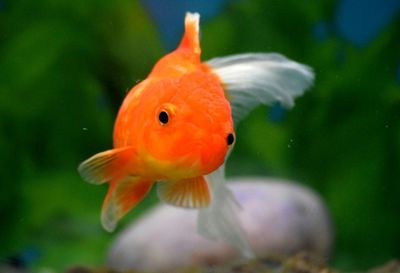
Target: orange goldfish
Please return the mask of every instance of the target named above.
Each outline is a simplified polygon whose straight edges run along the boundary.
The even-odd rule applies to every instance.
[[[245,256],[251,256],[252,252],[242,233],[233,208],[236,204],[232,194],[224,184],[224,162],[235,141],[234,125],[256,106],[277,101],[288,107],[292,106],[294,98],[302,94],[313,82],[313,74],[310,68],[290,60],[279,54],[253,53],[236,55],[213,59],[207,62],[201,62],[200,56],[201,50],[199,40],[199,14],[187,13],[185,21],[185,32],[177,49],[159,60],[147,78],[132,88],[124,100],[116,118],[113,138],[114,148],[94,155],[82,163],[78,169],[84,180],[94,184],[109,183],[109,189],[102,207],[101,220],[103,227],[109,231],[114,230],[119,219],[143,199],[156,182],[158,195],[162,201],[177,206],[200,209],[198,225],[201,233],[207,237],[223,239],[240,249]]]

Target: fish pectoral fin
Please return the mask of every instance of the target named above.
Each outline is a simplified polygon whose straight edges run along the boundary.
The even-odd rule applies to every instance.
[[[165,202],[172,205],[189,208],[201,208],[206,207],[210,204],[211,196],[208,185],[204,177],[200,175],[200,177],[193,178],[175,181],[171,181],[159,182],[158,185],[157,192],[160,199]]]
[[[99,184],[116,179],[121,179],[125,175],[124,170],[128,163],[132,158],[135,154],[135,150],[131,147],[125,147],[109,150],[96,154],[83,162],[79,165],[78,170],[82,178],[86,181],[93,184]]]
[[[154,182],[148,180],[144,180],[138,177],[132,176],[128,176],[123,179],[119,181],[112,181],[105,199],[103,205],[101,215],[101,221],[104,228],[105,229],[110,232],[114,230],[117,224],[118,220],[122,218],[122,217],[145,197],[150,190]]]

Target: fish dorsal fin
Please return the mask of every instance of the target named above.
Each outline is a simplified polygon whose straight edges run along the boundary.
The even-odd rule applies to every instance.
[[[186,73],[196,70],[200,64],[200,55],[201,51],[199,39],[199,21],[200,15],[197,13],[186,13],[185,22],[185,30],[181,41],[177,49],[160,59],[154,67],[148,78],[167,78],[169,79],[179,77]]]
[[[79,165],[78,170],[82,178],[86,181],[93,184],[101,184],[113,180],[121,178],[125,176],[124,172],[126,168],[125,168],[133,157],[135,156],[135,150],[131,147],[125,147],[109,150],[96,154],[83,162]]]
[[[211,198],[209,189],[208,185],[203,176],[199,177],[188,179],[176,181],[165,181],[158,183],[158,195],[161,200],[169,204],[182,207],[191,208],[201,208],[206,207],[209,205]]]
[[[314,80],[314,75],[313,70],[309,67],[291,60],[282,55],[275,53],[247,53],[211,59],[207,63],[222,82],[232,109],[232,114],[235,125],[256,107],[263,104],[269,105],[279,101],[284,107],[291,108],[294,104],[294,100],[305,92],[312,84]]]
[[[197,13],[188,13],[190,12],[186,13],[185,22],[185,32],[183,37],[179,46],[179,50],[184,48],[189,49],[194,53],[197,55],[200,55],[201,51],[199,39],[199,25],[200,15]]]
[[[105,229],[110,232],[114,230],[117,224],[118,220],[122,218],[122,217],[145,197],[151,188],[153,182],[149,180],[145,180],[138,177],[132,176],[128,176],[120,180],[111,182],[109,189],[103,204],[101,216],[101,221],[104,228]]]

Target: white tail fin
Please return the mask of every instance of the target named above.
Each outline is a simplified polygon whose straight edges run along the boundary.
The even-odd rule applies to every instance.
[[[222,240],[238,249],[245,258],[251,258],[255,256],[245,237],[239,220],[237,216],[237,211],[240,207],[240,205],[235,199],[232,192],[225,186],[224,164],[217,170],[206,176],[206,178],[212,193],[212,201],[209,207],[199,210],[198,223],[198,232],[205,237],[214,240]]]
[[[261,104],[270,104],[275,102],[279,102],[286,107],[292,107],[294,104],[294,99],[304,93],[304,91],[312,85],[314,78],[314,74],[311,68],[307,66],[293,61],[277,53],[248,53],[212,59],[206,62],[219,77],[223,84],[232,108],[232,114],[235,124],[247,115],[253,109]]]

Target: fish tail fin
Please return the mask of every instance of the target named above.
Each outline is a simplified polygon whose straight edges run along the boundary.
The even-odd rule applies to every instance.
[[[194,53],[200,56],[201,51],[199,37],[199,25],[200,15],[197,13],[191,13],[187,12],[185,18],[185,32],[183,37],[179,46],[180,49],[185,48],[189,49],[190,50]]]
[[[284,107],[291,108],[294,104],[294,99],[304,93],[312,84],[314,80],[314,74],[312,68],[289,59],[282,55],[277,53],[247,53],[211,59],[206,63],[219,78],[225,90],[227,98],[230,102],[232,110],[232,114],[235,124],[245,117],[250,111],[261,104],[268,105],[279,101]]]
[[[153,184],[153,181],[144,180],[138,177],[131,176],[127,176],[121,180],[117,180],[111,181],[108,192],[103,203],[101,215],[101,222],[104,229],[110,232],[116,228],[118,220],[122,218],[122,217],[145,197],[150,190]]]
[[[222,240],[239,250],[244,258],[253,258],[254,254],[246,238],[239,219],[237,215],[240,205],[236,200],[232,192],[225,186],[224,165],[216,171],[206,176],[208,182],[212,192],[212,202],[209,207],[199,210],[198,221],[198,232],[203,236],[212,240]]]

